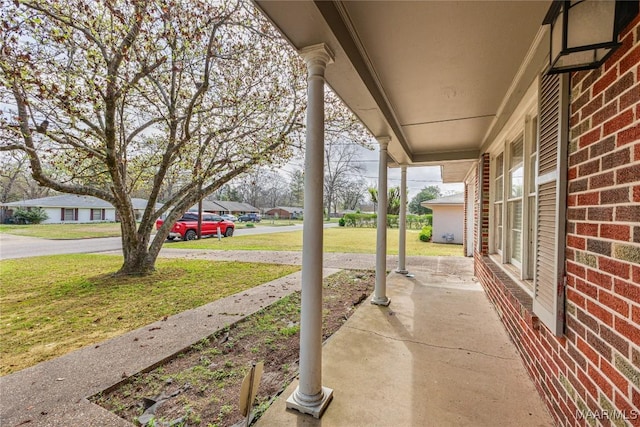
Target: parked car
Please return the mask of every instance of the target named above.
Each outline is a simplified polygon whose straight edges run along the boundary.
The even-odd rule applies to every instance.
[[[221,214],[220,216],[225,219],[230,221],[235,222],[237,219],[237,217],[231,214]]]
[[[171,240],[178,238],[187,241],[197,239],[198,215],[196,212],[187,212],[174,224],[167,238]],[[204,213],[202,216],[202,236],[208,236],[217,235],[219,229],[220,234],[226,237],[230,237],[233,235],[235,226],[233,222],[227,220],[216,214]],[[159,229],[164,222],[161,218],[156,221],[156,228]]]
[[[260,222],[261,218],[260,214],[254,213],[248,213],[246,214],[241,215],[238,217],[238,221],[243,222]]]

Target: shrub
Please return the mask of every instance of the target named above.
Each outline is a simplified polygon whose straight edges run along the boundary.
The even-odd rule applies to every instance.
[[[250,222],[246,224],[245,227],[247,228],[251,228],[255,227],[255,224]]]
[[[424,242],[428,242],[431,240],[432,234],[432,226],[430,225],[425,225],[427,226],[423,226],[419,235],[419,239]]]
[[[346,223],[345,219],[344,218],[340,218],[338,222],[338,223],[340,227],[344,227]]]
[[[15,223],[22,224],[38,224],[49,218],[45,211],[41,208],[37,207],[38,208],[27,209],[21,208],[17,208],[14,212],[13,216]]]

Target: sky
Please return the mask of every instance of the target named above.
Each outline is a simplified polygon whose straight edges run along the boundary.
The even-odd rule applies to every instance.
[[[423,188],[434,185],[440,188],[443,195],[464,192],[464,187],[462,183],[454,184],[446,184],[442,183],[440,167],[407,167],[407,179],[408,199],[409,201],[419,193]],[[369,150],[363,147],[358,147],[359,154],[358,158],[360,163],[365,169],[363,176],[369,181],[369,186],[377,188],[378,182],[378,170],[379,148],[378,143],[373,143],[374,150]],[[401,183],[401,168],[388,168],[388,187],[399,187]],[[297,169],[302,169],[303,160],[294,160],[283,169],[290,173]]]

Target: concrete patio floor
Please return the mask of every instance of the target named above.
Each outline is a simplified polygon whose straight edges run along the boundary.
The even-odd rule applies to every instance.
[[[257,426],[552,426],[552,420],[526,372],[496,313],[473,276],[471,259],[453,258],[425,258],[419,265],[408,265],[413,278],[391,272],[388,278],[387,293],[391,300],[389,308],[366,304],[360,307],[341,329],[326,342],[323,348],[323,385],[334,390],[333,400],[320,420],[285,408],[285,401],[297,386],[297,382],[292,383],[258,421]]]

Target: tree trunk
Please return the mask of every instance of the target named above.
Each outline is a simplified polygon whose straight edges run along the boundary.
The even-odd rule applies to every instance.
[[[129,206],[117,210],[120,216],[122,240],[122,246],[124,261],[122,266],[116,275],[142,276],[150,274],[155,270],[155,262],[160,249],[154,247],[150,250],[149,244],[150,233],[145,231],[145,224],[140,223],[140,230],[138,230],[134,212],[132,207],[129,202]]]
[[[142,276],[152,274],[155,270],[155,263],[156,257],[151,255],[146,245],[139,245],[126,252],[124,262],[121,268],[116,274],[118,276]]]

